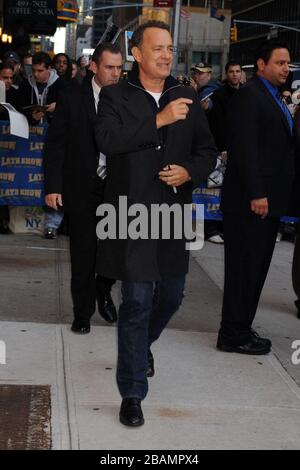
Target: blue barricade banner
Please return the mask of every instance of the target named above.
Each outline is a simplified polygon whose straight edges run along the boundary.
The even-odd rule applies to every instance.
[[[195,189],[193,193],[193,205],[198,204],[204,204],[204,216],[205,220],[222,220],[222,211],[221,213],[220,208],[221,188],[208,188],[203,185]],[[193,211],[193,216],[195,219],[195,211]]]
[[[30,126],[29,140],[10,135],[10,125],[9,121],[0,121],[0,205],[33,206],[39,206],[44,205],[44,190],[43,153],[44,143],[47,130],[47,124],[34,126]]]
[[[221,195],[221,188],[208,188],[203,184],[194,190],[193,195],[193,205],[198,204],[204,204],[204,216],[205,220],[214,220],[218,221],[222,220],[222,213],[220,209]],[[285,223],[294,223],[299,221],[299,219],[294,217],[284,217],[280,220]],[[193,218],[195,218],[195,210],[193,210]]]

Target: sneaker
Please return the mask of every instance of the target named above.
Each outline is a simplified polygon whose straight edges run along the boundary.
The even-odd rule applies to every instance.
[[[213,235],[207,238],[207,242],[208,241],[215,244],[224,244],[224,241],[222,237],[220,236],[222,235],[217,234],[215,235]]]
[[[48,228],[45,230],[44,237],[44,238],[49,239],[56,239],[57,237],[57,230],[54,228]]]

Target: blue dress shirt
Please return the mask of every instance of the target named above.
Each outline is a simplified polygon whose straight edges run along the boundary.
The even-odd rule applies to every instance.
[[[287,119],[290,129],[291,134],[293,134],[294,121],[286,105],[281,96],[279,89],[272,84],[267,80],[264,78],[259,76],[258,78],[259,78],[272,96],[275,100]]]

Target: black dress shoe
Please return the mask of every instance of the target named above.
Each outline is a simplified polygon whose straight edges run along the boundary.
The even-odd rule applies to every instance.
[[[98,303],[98,309],[99,313],[103,318],[103,319],[109,323],[115,323],[117,320],[117,311],[110,294],[107,294],[103,297],[99,295],[98,295],[97,299]]]
[[[144,420],[143,413],[141,407],[141,400],[137,398],[124,398],[121,405],[119,417],[121,423],[127,426],[135,427],[140,426],[144,424]]]
[[[81,334],[86,334],[90,332],[90,323],[85,321],[78,320],[74,320],[72,324],[71,329],[74,333]]]
[[[260,336],[255,330],[251,329],[251,337],[254,342],[263,343],[268,347],[271,349],[272,345],[272,343],[270,339],[260,337]]]
[[[149,348],[148,355],[148,362],[147,377],[153,377],[155,373],[154,364],[154,359],[150,349]]]
[[[53,228],[48,228],[45,230],[44,237],[44,238],[49,239],[56,239],[57,237],[57,229]]]
[[[271,349],[269,345],[264,342],[257,339],[254,340],[253,337],[246,343],[241,345],[235,345],[228,342],[224,342],[219,336],[217,344],[217,349],[226,352],[236,353],[248,355],[265,355],[269,353]]]

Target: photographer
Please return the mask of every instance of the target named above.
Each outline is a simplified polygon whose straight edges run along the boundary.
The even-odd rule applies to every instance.
[[[208,64],[200,62],[202,63],[197,64],[191,68],[192,85],[196,90],[198,94],[200,100],[201,106],[204,111],[210,111],[213,105],[212,101],[209,96],[217,90],[221,86],[221,82],[217,80],[212,80],[212,67]]]

